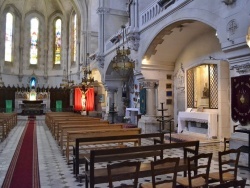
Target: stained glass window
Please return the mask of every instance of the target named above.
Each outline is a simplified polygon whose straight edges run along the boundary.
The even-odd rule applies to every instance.
[[[11,13],[7,13],[6,16],[6,22],[5,39],[5,61],[11,62],[12,60],[12,55],[13,39],[13,15]]]
[[[61,22],[62,24],[61,19],[57,19],[55,23],[55,41],[54,56],[54,63],[56,64],[60,64],[61,62]]]
[[[30,36],[31,40],[30,51],[30,64],[36,65],[38,62],[38,38],[39,32],[38,34],[39,28],[39,22],[37,18],[32,18],[30,22]]]
[[[72,22],[73,25],[71,33],[71,48],[72,52],[71,54],[73,63],[74,62],[76,62],[76,55],[77,39],[77,16],[74,12]]]

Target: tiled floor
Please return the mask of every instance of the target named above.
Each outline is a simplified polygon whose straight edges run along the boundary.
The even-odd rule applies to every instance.
[[[52,137],[50,132],[44,122],[44,117],[38,117],[36,121],[37,123],[37,136],[39,163],[40,179],[42,188],[52,188],[81,187],[85,187],[84,182],[80,183],[80,182],[76,180],[73,174],[73,170],[72,165],[67,165],[65,157],[61,153],[56,143]],[[19,117],[18,125],[12,130],[7,139],[4,140],[0,145],[0,185],[2,185],[5,175],[7,171],[17,144],[27,121],[23,118]],[[200,151],[205,153],[209,152],[213,152],[213,159],[210,171],[218,171],[218,160],[217,162],[218,156],[217,154],[219,150],[223,150],[223,144],[218,143],[210,145],[200,146]],[[240,168],[238,174],[240,178],[247,178],[247,186],[245,186],[250,188],[250,172]],[[163,153],[166,156],[178,156],[182,155],[182,151],[178,149]],[[149,177],[138,180],[141,182],[149,181],[152,179]],[[106,188],[107,184],[100,184],[95,187]],[[182,172],[178,175],[181,176]],[[146,160],[152,160],[151,158]],[[83,171],[83,168],[80,169]]]

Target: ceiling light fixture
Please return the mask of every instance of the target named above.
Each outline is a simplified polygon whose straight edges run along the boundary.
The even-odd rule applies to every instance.
[[[117,47],[116,51],[116,55],[115,56],[111,61],[112,66],[113,70],[117,72],[121,77],[126,77],[130,74],[134,67],[135,61],[130,58],[129,56],[131,52],[129,47],[125,48],[124,40],[125,34],[125,27],[124,25],[120,28],[122,28],[122,33],[123,41],[121,49],[119,48],[121,47]]]

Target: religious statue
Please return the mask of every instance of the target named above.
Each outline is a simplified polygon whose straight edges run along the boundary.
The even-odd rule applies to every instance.
[[[82,91],[81,104],[82,102],[82,111],[85,111],[86,107],[86,96],[84,91]]]
[[[209,96],[209,90],[206,82],[203,90],[203,94],[202,98],[208,98]]]

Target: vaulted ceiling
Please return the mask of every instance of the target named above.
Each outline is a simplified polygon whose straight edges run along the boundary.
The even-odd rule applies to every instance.
[[[4,0],[0,5],[8,4],[13,4],[22,14],[26,14],[28,12],[32,11],[37,11],[46,16],[50,16],[52,13],[60,11],[61,12],[64,14],[66,14],[70,13],[73,7],[75,7],[75,5],[74,0]]]

